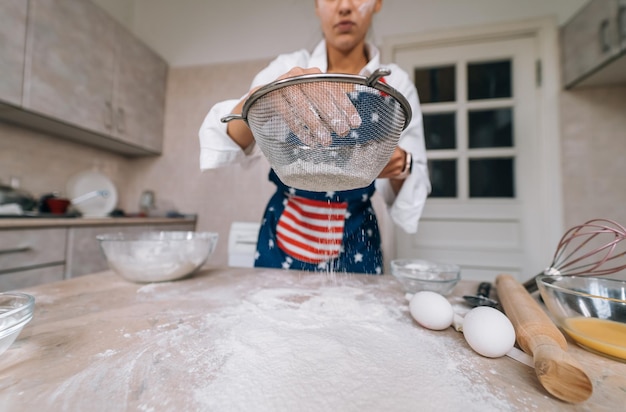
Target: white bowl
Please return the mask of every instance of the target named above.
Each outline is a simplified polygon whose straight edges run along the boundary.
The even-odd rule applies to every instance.
[[[200,268],[214,251],[219,234],[212,232],[162,231],[160,232],[148,232],[137,234],[114,234],[98,235],[97,238],[110,268],[121,276],[133,282],[146,283],[176,280],[190,275]]]
[[[33,296],[23,293],[5,292],[7,293],[0,293],[0,354],[6,351],[14,342],[24,327],[32,318],[34,309],[35,299]]]

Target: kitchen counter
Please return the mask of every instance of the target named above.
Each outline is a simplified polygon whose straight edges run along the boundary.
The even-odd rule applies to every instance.
[[[62,227],[98,226],[135,225],[145,225],[165,223],[175,223],[196,222],[196,215],[188,215],[188,216],[172,218],[162,217],[111,217],[99,218],[79,217],[65,218],[61,217],[45,218],[30,218],[26,217],[6,218],[0,219],[0,230],[4,229],[27,228]]]
[[[594,395],[584,403],[573,405],[561,402],[544,391],[531,367],[507,357],[489,359],[472,352],[461,334],[450,328],[442,332],[423,329],[411,319],[403,290],[393,277],[310,273],[276,270],[209,267],[188,280],[150,284],[133,284],[108,271],[23,290],[37,298],[34,317],[11,348],[0,357],[0,410],[92,411],[124,410],[161,411],[211,410],[220,411],[405,411],[414,410],[443,411],[598,411],[619,409],[626,396],[626,365],[588,352],[571,343],[568,350],[581,364],[593,381]],[[461,281],[450,298],[457,312],[468,310],[458,296],[475,291],[476,283]]]

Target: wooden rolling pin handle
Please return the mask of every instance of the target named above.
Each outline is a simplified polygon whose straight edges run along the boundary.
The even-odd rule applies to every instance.
[[[574,403],[583,402],[591,396],[593,388],[590,380],[580,365],[566,352],[567,346],[566,339],[543,310],[520,283],[510,275],[501,274],[496,277],[496,286],[499,299],[504,310],[514,327],[518,344],[527,354],[532,355],[537,376],[543,387],[552,395],[564,401]]]

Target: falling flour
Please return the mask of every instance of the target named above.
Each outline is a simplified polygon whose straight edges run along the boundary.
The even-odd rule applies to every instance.
[[[217,302],[220,309],[211,309],[192,316],[183,308],[165,310],[156,317],[151,326],[131,333],[123,328],[115,332],[128,349],[120,352],[108,349],[93,357],[93,363],[57,389],[57,397],[74,400],[70,406],[75,409],[83,390],[97,388],[87,399],[94,405],[107,399],[126,400],[118,408],[148,411],[169,411],[192,410],[221,411],[452,411],[512,410],[505,396],[487,382],[495,372],[477,371],[474,361],[478,356],[468,348],[462,347],[453,336],[423,329],[412,322],[403,299],[380,293],[375,286],[358,286],[347,284],[274,288],[256,287],[236,298],[232,287],[189,294],[179,305],[206,305],[207,301]],[[137,294],[139,301],[171,300],[165,284],[140,287]],[[106,357],[106,369],[97,363]]]

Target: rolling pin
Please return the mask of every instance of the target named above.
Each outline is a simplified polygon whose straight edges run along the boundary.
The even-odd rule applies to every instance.
[[[591,396],[593,389],[591,381],[578,362],[567,353],[567,342],[564,336],[548,316],[522,285],[515,280],[511,275],[501,274],[496,277],[496,287],[498,296],[505,313],[513,324],[516,334],[517,343],[523,351],[532,356],[537,376],[541,384],[549,393],[557,398],[570,403],[577,403],[585,401]]]

